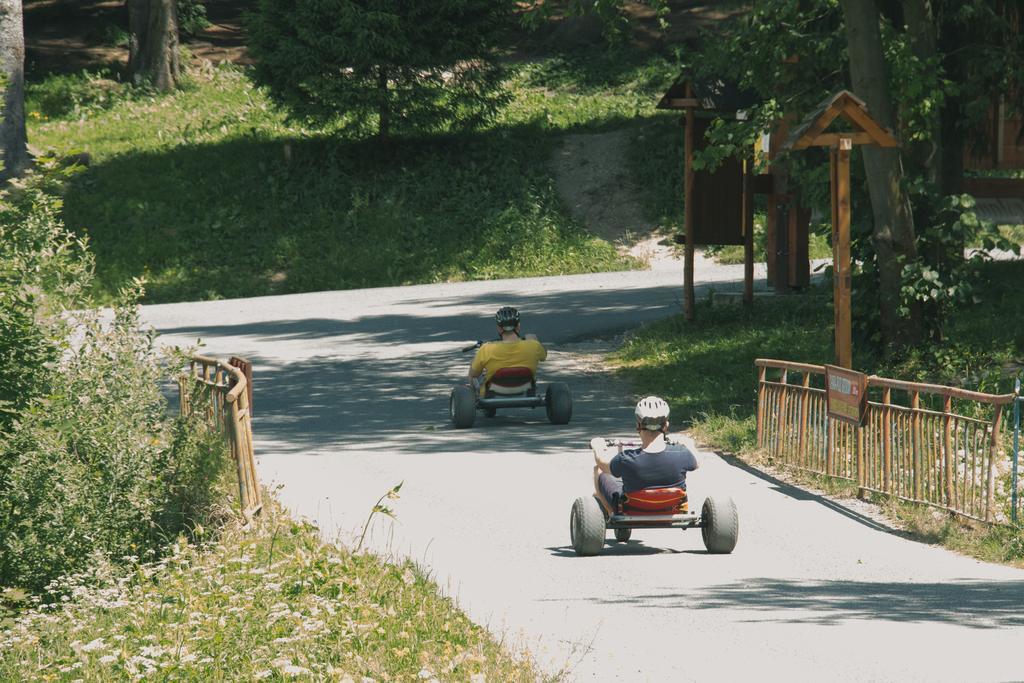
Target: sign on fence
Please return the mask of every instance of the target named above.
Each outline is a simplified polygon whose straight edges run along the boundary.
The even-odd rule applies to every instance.
[[[827,393],[827,409],[829,417],[859,426],[863,424],[867,403],[867,376],[862,373],[831,365],[824,365]]]

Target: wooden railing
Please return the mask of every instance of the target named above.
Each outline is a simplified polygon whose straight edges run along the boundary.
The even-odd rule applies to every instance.
[[[1005,487],[996,481],[1009,467],[1002,419],[1004,407],[1014,401],[1014,394],[995,395],[936,385],[901,381],[872,376],[868,378],[868,402],[864,424],[860,427],[828,418],[823,366],[758,358],[757,444],[784,465],[855,482],[860,489],[892,495],[901,499],[936,506],[970,518],[988,522],[1008,521],[996,499]]]
[[[225,361],[196,354],[192,356],[188,373],[179,377],[180,409],[182,415],[188,415],[201,409],[208,422],[224,434],[229,444],[232,457],[236,466],[241,508],[246,518],[250,519],[262,510],[262,494],[255,468],[250,407],[250,394],[245,372]]]

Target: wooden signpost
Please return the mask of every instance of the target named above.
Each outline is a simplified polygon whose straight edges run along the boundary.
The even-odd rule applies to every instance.
[[[831,365],[825,365],[826,396],[828,418],[839,420],[858,426],[863,425],[867,402],[867,376],[862,373]]]
[[[686,245],[684,259],[684,315],[689,321],[694,318],[695,301],[694,282],[694,251],[697,246],[727,244],[744,246],[744,279],[743,302],[749,306],[753,300],[753,160],[735,157],[728,158],[716,170],[696,170],[693,166],[693,154],[707,144],[704,134],[712,120],[718,118],[735,119],[757,100],[752,94],[720,81],[701,82],[679,79],[658,102],[657,109],[682,110],[685,129],[684,168],[684,240]]]
[[[811,146],[825,146],[830,148],[832,221],[833,235],[835,339],[835,353],[837,366],[852,368],[852,330],[851,307],[852,269],[850,250],[850,155],[854,145],[873,144],[883,147],[897,147],[898,143],[891,131],[873,119],[867,111],[865,103],[848,91],[844,90],[829,97],[794,130],[783,149],[801,150]],[[845,120],[855,131],[826,133],[826,129],[837,119]]]

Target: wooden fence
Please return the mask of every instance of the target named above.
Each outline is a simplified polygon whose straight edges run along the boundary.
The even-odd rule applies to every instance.
[[[854,482],[862,489],[892,495],[901,499],[936,506],[973,519],[989,522],[1007,522],[998,497],[1009,492],[1009,484],[996,481],[1010,470],[1003,418],[1003,409],[1014,401],[1014,394],[995,395],[936,385],[900,381],[874,376],[868,377],[868,402],[864,424],[860,427],[828,418],[823,366],[758,358],[757,444],[785,465]]]
[[[225,361],[196,354],[191,357],[189,372],[179,377],[180,409],[182,416],[201,409],[209,423],[219,429],[227,439],[236,468],[241,506],[244,515],[250,519],[262,510],[262,494],[255,468],[250,407],[250,395],[245,371]]]

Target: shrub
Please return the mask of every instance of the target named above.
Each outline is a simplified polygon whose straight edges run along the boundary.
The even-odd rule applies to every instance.
[[[85,302],[83,294],[92,277],[92,259],[83,240],[66,231],[58,217],[62,202],[51,192],[54,179],[61,173],[51,161],[40,159],[43,174],[34,176],[0,194],[0,433],[6,431],[17,414],[43,394],[51,381],[51,368],[60,355],[67,332],[66,320],[60,315],[62,310],[79,307]]]
[[[206,7],[201,0],[178,0],[177,5],[177,18],[179,31],[188,36],[194,36],[209,27],[211,24],[207,17]]]
[[[52,75],[38,82],[28,84],[26,88],[26,111],[31,115],[40,115],[51,118],[60,118],[83,111],[108,109],[124,99],[130,94],[131,87],[114,79],[104,72],[92,73],[83,70],[81,73]]]
[[[450,0],[440,3],[413,3],[390,0],[329,0],[311,3],[296,3],[292,0],[259,0],[256,11],[249,17],[250,46],[256,59],[255,79],[268,87],[271,97],[297,115],[328,123],[343,117],[348,126],[363,130],[375,125],[378,136],[386,138],[394,131],[431,131],[451,126],[472,127],[492,117],[508,96],[502,93],[503,72],[497,61],[496,49],[510,20],[512,5],[508,0]]]
[[[19,187],[0,194],[0,318],[14,324],[0,329],[0,385],[5,401],[0,433],[0,585],[39,591],[58,576],[83,571],[96,563],[117,562],[127,556],[154,557],[167,541],[205,521],[216,505],[218,485],[226,460],[221,439],[197,422],[167,419],[167,404],[159,389],[164,372],[150,333],[141,332],[136,303],[141,293],[141,283],[126,289],[111,314],[87,308],[84,293],[91,280],[91,259],[84,243],[67,232],[58,217],[59,201],[50,194],[53,166]]]

